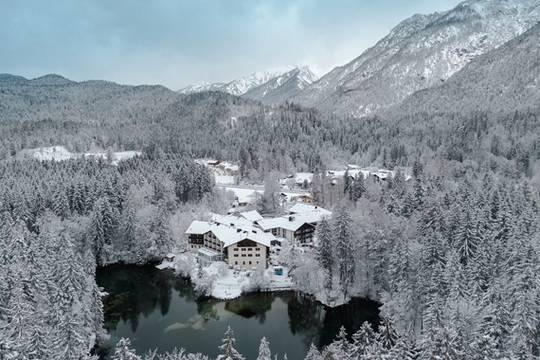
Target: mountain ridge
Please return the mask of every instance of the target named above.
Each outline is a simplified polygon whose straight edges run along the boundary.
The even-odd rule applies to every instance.
[[[468,0],[448,11],[424,15],[415,15],[399,23],[389,34],[359,56],[343,66],[337,67],[290,100],[305,106],[315,106],[320,109],[346,116],[361,117],[399,103],[406,97],[418,90],[431,87],[443,82],[476,57],[499,46],[522,33],[540,21],[540,0],[511,1],[507,0]]]

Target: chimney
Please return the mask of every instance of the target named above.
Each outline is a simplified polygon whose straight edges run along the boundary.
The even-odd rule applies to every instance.
[[[294,218],[293,216],[289,216],[288,220],[289,218],[289,222],[290,220],[291,222],[295,219]]]

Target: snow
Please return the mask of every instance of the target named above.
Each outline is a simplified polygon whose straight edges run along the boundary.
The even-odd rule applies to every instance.
[[[258,211],[254,210],[251,211],[240,212],[242,213],[238,214],[247,220],[248,220],[251,222],[256,222],[254,221],[262,220],[263,218],[259,213]]]
[[[210,231],[210,225],[208,222],[202,221],[194,220],[185,232],[187,234],[196,234],[201,235],[209,231]]]
[[[215,179],[215,183],[219,185],[231,185],[235,184],[235,177],[230,175],[222,175],[214,174]]]
[[[234,187],[226,187],[224,188],[226,191],[230,191],[234,193],[236,200],[240,203],[254,204],[258,198],[258,194],[262,195],[264,191],[262,190]]]
[[[28,157],[36,159],[40,161],[62,161],[84,157],[89,157],[107,159],[107,152],[97,152],[75,153],[69,151],[63,146],[52,146],[50,147],[45,147],[30,149],[25,149],[20,152],[23,157]],[[111,164],[116,165],[121,161],[133,158],[142,154],[140,151],[125,151],[121,152],[113,152]]]
[[[305,172],[300,172],[296,174],[295,180],[296,184],[302,184],[305,182],[309,183],[310,185],[313,179],[313,173]]]

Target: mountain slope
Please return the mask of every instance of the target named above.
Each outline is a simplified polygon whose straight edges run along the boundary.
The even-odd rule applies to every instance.
[[[239,96],[258,86],[267,82],[272,79],[285,73],[290,69],[285,70],[281,69],[282,70],[273,70],[257,72],[251,74],[225,83],[221,82],[213,83],[206,83],[191,85],[177,91],[182,94],[189,94],[207,91],[220,91]]]
[[[413,92],[439,84],[447,79],[476,57],[499,46],[527,30],[540,20],[540,0],[469,0],[460,4],[450,11],[428,15],[416,15],[402,22],[377,44],[349,63],[333,70],[291,100],[307,106],[314,106],[343,115],[360,117],[398,103]]]
[[[481,110],[511,112],[518,110],[533,109],[540,110],[540,23],[521,35],[498,48],[491,51],[475,59],[451,77],[442,85],[432,88],[419,91],[406,98],[401,105],[388,111],[397,115],[424,112],[431,113],[454,112],[463,113]]]
[[[127,86],[104,81],[92,81],[78,82],[72,81],[58,75],[47,75],[31,80],[22,77],[5,74],[0,77],[0,122],[52,120],[66,120],[85,123],[104,122],[123,122],[140,119],[147,120],[157,113],[182,96],[162,86]]]
[[[243,96],[251,99],[255,99],[267,104],[283,102],[298,94],[317,79],[317,76],[307,67],[297,67],[288,72],[273,78],[266,82],[246,92]]]

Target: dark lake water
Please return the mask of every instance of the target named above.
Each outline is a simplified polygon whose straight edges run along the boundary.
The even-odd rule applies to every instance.
[[[197,297],[189,280],[177,277],[171,271],[160,271],[151,266],[136,266],[114,265],[98,269],[96,278],[98,285],[103,287],[109,294],[104,300],[105,326],[112,338],[98,349],[102,359],[108,359],[113,345],[122,337],[130,338],[134,348],[141,354],[156,348],[161,352],[183,347],[190,352],[200,352],[215,357],[227,326],[231,326],[235,333],[237,349],[249,360],[256,359],[260,340],[264,335],[270,342],[272,353],[287,354],[290,360],[303,359],[311,343],[320,346],[326,345],[334,339],[341,325],[345,326],[350,334],[358,329],[365,320],[376,326],[379,320],[377,303],[364,299],[353,299],[349,304],[335,308],[328,308],[308,297],[294,292],[248,294],[234,300],[224,301]]]

